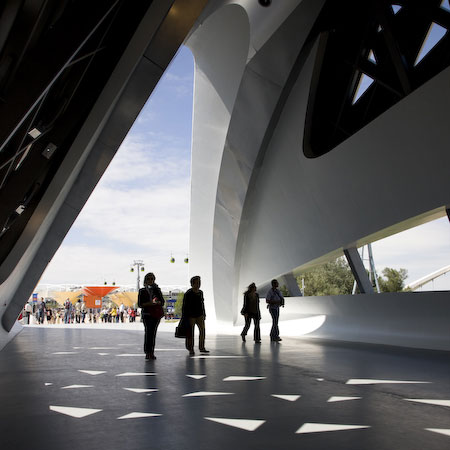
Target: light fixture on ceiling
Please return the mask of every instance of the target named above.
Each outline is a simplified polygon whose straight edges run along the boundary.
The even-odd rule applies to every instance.
[[[34,139],[38,138],[42,133],[36,126],[35,128],[31,129],[28,133],[28,135]]]

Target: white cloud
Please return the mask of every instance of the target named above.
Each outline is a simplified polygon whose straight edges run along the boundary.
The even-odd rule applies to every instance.
[[[448,219],[445,217],[373,243],[372,245],[375,264],[378,271],[381,271],[384,267],[403,268],[408,270],[408,278],[406,283],[410,283],[439,269],[450,264],[450,225]],[[434,282],[434,289],[450,289],[450,276],[445,276]],[[427,288],[432,289],[431,285]]]
[[[109,284],[116,282],[117,286],[125,286],[136,287],[137,272],[130,273],[130,265],[137,259],[142,259],[145,264],[145,273],[141,273],[141,286],[142,284],[142,275],[149,271],[154,271],[157,278],[157,283],[161,285],[188,284],[188,265],[183,263],[184,254],[179,256],[174,264],[169,263],[170,255],[156,256],[143,247],[141,253],[123,251],[119,252],[104,246],[86,245],[64,245],[57,253],[48,269],[40,280],[40,284],[65,284],[88,285],[102,285],[105,281]]]
[[[99,187],[109,184],[115,186],[126,183],[133,184],[143,181],[148,185],[160,182],[166,182],[174,179],[183,178],[189,178],[190,168],[189,152],[183,149],[181,139],[170,138],[160,133],[155,133],[149,132],[129,135],[125,140],[99,183]]]
[[[164,186],[142,189],[129,189],[124,191],[106,187],[99,188],[91,198],[77,221],[77,227],[87,233],[100,236],[112,242],[133,245],[138,245],[152,250],[158,253],[168,251],[168,247],[173,251],[187,251],[189,226],[189,185],[185,183],[173,183]]]
[[[181,140],[158,133],[131,133],[121,147],[81,212],[77,220],[43,276],[41,283],[72,283],[79,284],[111,282],[134,284],[137,276],[129,273],[129,264],[135,259],[144,259],[150,270],[154,270],[164,284],[186,284],[188,275],[187,265],[182,262],[188,251],[189,229],[190,165],[189,152],[181,148]],[[176,264],[169,264],[171,252],[176,258]]]

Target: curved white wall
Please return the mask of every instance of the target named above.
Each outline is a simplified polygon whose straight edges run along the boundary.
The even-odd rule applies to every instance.
[[[255,44],[262,36],[240,7],[233,5],[218,9],[193,33],[188,42],[196,61],[194,105],[191,213],[191,274],[202,274],[208,314],[214,312],[218,320],[229,323],[237,321],[242,292],[252,280],[261,286],[272,278],[309,265],[325,255],[338,255],[344,248],[365,243],[443,214],[450,201],[450,178],[447,174],[450,158],[450,129],[445,122],[450,101],[449,68],[438,75],[330,152],[318,158],[306,159],[302,147],[305,117],[316,50],[315,43],[303,45],[325,2],[314,0],[302,0],[294,9],[292,2],[286,3],[286,15],[278,14],[270,25],[270,34],[254,48]]]
[[[291,93],[272,137],[259,176],[251,187],[251,198],[245,213],[249,223],[245,231],[240,280],[254,279],[258,284],[275,275],[287,272],[325,254],[362,242],[367,237],[400,222],[438,208],[444,213],[445,205],[450,204],[450,178],[447,173],[450,162],[450,130],[445,116],[450,102],[449,68],[444,71],[400,102],[329,153],[319,158],[308,159],[303,155],[302,146],[303,128],[314,54],[313,52]]]
[[[248,55],[250,33],[247,15],[244,9],[237,5],[229,5],[218,10],[211,16],[207,18],[186,43],[193,53],[195,62],[193,123],[191,181],[190,264],[190,276],[198,274],[202,276],[202,286],[207,304],[207,316],[216,317],[213,299],[213,269],[211,263],[213,252],[213,225],[216,200],[217,184],[225,140],[234,103]]]

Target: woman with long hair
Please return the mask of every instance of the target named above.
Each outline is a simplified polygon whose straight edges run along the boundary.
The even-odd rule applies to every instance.
[[[144,346],[144,350],[147,360],[154,360],[157,358],[154,354],[155,341],[157,329],[161,319],[164,315],[163,306],[165,302],[161,290],[155,282],[155,276],[152,272],[145,274],[144,281],[144,287],[139,290],[138,299],[138,304],[140,308],[145,329]]]
[[[245,337],[248,331],[251,324],[252,318],[254,322],[254,339],[255,343],[261,343],[260,330],[260,322],[261,316],[259,306],[259,295],[255,283],[251,283],[248,287],[247,291],[244,294],[244,300],[243,307],[240,314],[244,315],[245,320],[245,324],[244,328],[241,333],[242,340],[243,342],[247,341]]]

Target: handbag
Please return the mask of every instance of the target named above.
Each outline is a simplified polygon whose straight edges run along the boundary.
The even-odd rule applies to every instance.
[[[182,317],[178,325],[175,329],[175,337],[178,338],[184,338],[188,337],[189,334],[190,336],[190,324],[188,319]]]
[[[149,316],[156,319],[161,319],[164,315],[164,311],[162,306],[158,304],[154,304],[156,299],[157,302],[159,300],[155,297],[153,300],[153,304],[148,309]]]

